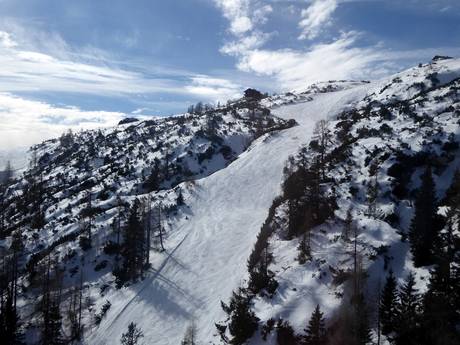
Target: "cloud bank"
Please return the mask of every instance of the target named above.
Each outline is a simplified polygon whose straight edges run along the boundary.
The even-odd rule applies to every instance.
[[[84,111],[76,107],[56,107],[43,102],[32,101],[7,93],[0,93],[0,147],[3,148],[23,147],[32,145],[46,139],[56,137],[63,133],[67,129],[79,130],[80,129],[89,129],[116,125],[126,115],[118,112],[94,111]]]

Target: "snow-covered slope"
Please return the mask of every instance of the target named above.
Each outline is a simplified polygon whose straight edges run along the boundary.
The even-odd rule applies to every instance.
[[[157,344],[175,344],[179,343],[188,324],[194,317],[201,342],[217,341],[214,323],[222,319],[224,315],[219,301],[228,299],[234,289],[241,285],[247,274],[246,263],[260,228],[267,215],[267,211],[273,199],[279,194],[285,165],[288,157],[296,152],[301,144],[309,142],[315,123],[320,119],[331,117],[350,103],[363,97],[366,91],[365,86],[354,89],[313,96],[311,102],[278,108],[275,114],[286,119],[295,119],[300,125],[290,129],[265,135],[252,144],[250,148],[225,169],[198,181],[186,194],[186,204],[190,206],[172,226],[173,235],[169,240],[167,252],[156,256],[151,275],[136,287],[114,292],[108,298],[115,303],[105,321],[88,336],[88,344],[109,344],[112,338],[117,340],[129,322],[134,321],[143,329],[146,337]]]
[[[272,228],[267,244],[272,256],[268,268],[279,285],[273,293],[251,293],[251,307],[263,326],[269,319],[287,319],[297,333],[301,333],[314,307],[319,303],[327,318],[332,317],[343,301],[350,274],[350,239],[343,236],[344,221],[350,208],[359,230],[359,249],[363,266],[369,275],[367,289],[373,292],[391,264],[399,280],[410,270],[416,270],[418,288],[426,289],[428,268],[413,269],[408,243],[401,242],[401,234],[406,234],[413,211],[413,199],[420,182],[419,177],[428,160],[433,164],[438,196],[443,197],[460,162],[458,149],[459,135],[460,60],[437,60],[376,82],[336,82],[320,83],[299,91],[268,97],[256,102],[244,98],[204,114],[191,114],[150,121],[133,122],[102,131],[90,131],[49,141],[35,147],[32,167],[6,190],[1,209],[8,221],[1,234],[6,236],[0,243],[6,250],[11,244],[11,233],[20,233],[25,245],[19,264],[28,269],[21,278],[20,310],[28,331],[26,340],[33,344],[38,317],[33,305],[42,292],[26,279],[46,257],[53,257],[64,273],[64,291],[75,283],[77,272],[83,272],[85,303],[83,315],[85,326],[83,343],[90,345],[116,344],[132,321],[143,330],[145,343],[165,345],[179,344],[187,327],[194,322],[200,344],[221,343],[214,323],[226,322],[227,316],[221,307],[239,286],[246,287],[250,279],[247,264],[264,223]],[[105,252],[107,241],[114,240],[117,214],[136,199],[156,207],[160,202],[164,205],[165,252],[152,245],[149,268],[141,280],[117,289],[112,271],[116,264],[112,254]],[[286,182],[297,170],[310,168],[319,161],[318,134],[313,131],[320,119],[329,135],[324,155],[329,159],[318,189],[335,201],[333,212],[310,228],[312,259],[301,264],[297,258],[302,229],[286,235],[290,223],[290,200],[286,192]],[[88,218],[93,232],[93,247],[84,249],[78,237],[85,234]],[[374,183],[379,187],[370,211],[368,193]],[[299,184],[299,203],[308,200],[307,189]],[[265,344],[259,329],[251,340],[251,344]],[[95,322],[108,300],[111,307]],[[276,344],[273,331],[268,337],[267,344]],[[68,332],[68,322],[64,320],[63,329]]]
[[[332,197],[335,205],[333,214],[312,227],[300,222],[293,236],[288,228],[298,209],[303,213],[311,215],[308,204],[316,202],[305,188],[298,199],[285,195],[273,204],[273,214],[267,220],[270,236],[267,241],[269,269],[278,285],[273,295],[264,290],[260,293],[248,294],[260,325],[264,325],[271,319],[288,321],[298,335],[302,334],[310,315],[318,303],[329,320],[337,316],[339,306],[347,301],[347,284],[353,271],[353,240],[343,234],[348,210],[353,218],[353,226],[358,229],[357,248],[360,264],[367,277],[363,292],[370,303],[375,306],[380,288],[390,268],[400,282],[411,272],[415,274],[418,292],[426,292],[430,276],[429,267],[415,267],[407,238],[414,209],[414,202],[421,175],[428,165],[432,167],[438,200],[442,200],[452,181],[454,173],[460,166],[459,140],[460,136],[459,118],[460,112],[460,60],[447,60],[420,66],[401,73],[394,77],[370,84],[364,98],[351,106],[337,93],[316,95],[313,102],[282,107],[274,112],[279,116],[294,117],[300,124],[308,125],[299,114],[303,108],[314,111],[328,110],[332,116],[319,131],[327,133],[325,153],[318,149],[319,133],[289,161],[286,176],[295,176],[295,172],[309,169],[326,156],[326,172],[319,185],[323,197]],[[302,234],[308,236],[312,259],[299,264],[299,246]],[[272,332],[264,342],[260,327],[250,344],[276,344],[276,332]],[[369,311],[374,319],[377,317],[375,307]],[[304,204],[299,208],[290,205]],[[354,90],[366,90],[362,87]]]

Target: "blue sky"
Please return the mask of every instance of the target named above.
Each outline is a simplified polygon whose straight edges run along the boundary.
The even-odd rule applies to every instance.
[[[89,128],[112,125],[125,116],[166,115],[183,111],[190,104],[198,101],[215,102],[238,96],[248,86],[271,92],[301,88],[315,81],[334,79],[378,79],[419,62],[426,62],[435,54],[460,55],[460,2],[456,0],[255,0],[44,0],[0,0],[0,147],[5,148],[31,144],[56,135],[67,128]]]

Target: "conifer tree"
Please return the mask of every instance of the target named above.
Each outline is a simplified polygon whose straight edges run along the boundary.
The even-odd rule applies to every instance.
[[[311,260],[311,256],[310,237],[310,232],[308,235],[303,233],[301,241],[299,242],[298,251],[298,256],[297,258],[300,264],[304,264],[309,260]]]
[[[142,272],[144,264],[145,242],[144,229],[139,217],[139,207],[140,205],[139,200],[136,199],[131,207],[126,226],[124,229],[124,242],[122,246],[122,254],[124,259],[123,266],[123,275],[126,280],[135,280]]]
[[[423,306],[422,323],[421,328],[423,332],[420,343],[424,345],[452,345],[460,343],[460,336],[457,327],[460,320],[456,308],[456,304],[453,300],[456,295],[452,290],[452,284],[446,277],[441,267],[438,264],[431,273],[429,288],[423,297]],[[458,290],[458,285],[454,287],[454,291]]]
[[[75,286],[71,289],[71,292],[67,314],[68,319],[70,324],[70,330],[71,334],[70,336],[72,340],[81,340],[83,334],[82,315],[83,289],[83,275],[82,270],[80,273],[79,284]]]
[[[161,203],[155,207],[153,229],[157,242],[159,242],[159,248],[157,248],[161,251],[165,251],[164,242],[165,231],[163,225],[163,213],[162,211],[163,207]]]
[[[433,263],[433,246],[438,230],[437,204],[435,186],[432,175],[431,168],[429,165],[421,177],[422,183],[415,202],[415,213],[411,223],[409,236],[411,247],[411,251],[413,255],[414,265],[417,267],[428,265]]]
[[[179,206],[181,206],[185,204],[183,195],[182,190],[183,189],[179,189],[179,192],[176,200],[176,204]]]
[[[405,282],[399,290],[398,294],[399,302],[397,306],[397,314],[395,326],[395,331],[396,335],[394,339],[396,345],[415,345],[419,344],[419,338],[418,336],[420,331],[419,327],[420,317],[420,298],[415,287],[415,279],[413,274],[410,272]]]
[[[250,277],[248,287],[251,292],[255,294],[259,293],[262,290],[267,287],[270,281],[270,276],[268,272],[266,257],[266,253],[262,258],[260,262],[258,262],[254,268],[249,271]],[[268,248],[266,248],[264,253],[268,252]]]
[[[91,248],[92,242],[92,231],[95,212],[92,206],[92,196],[90,188],[85,195],[86,205],[80,214],[83,229],[86,235],[81,237],[80,241],[81,245],[84,250]]]
[[[18,345],[23,344],[23,336],[20,330],[19,316],[15,305],[14,304],[14,298],[11,294],[7,294],[2,300],[0,308],[0,335],[1,343],[7,345]]]
[[[62,332],[62,319],[60,309],[62,282],[62,276],[56,266],[54,277],[52,277],[51,268],[51,259],[49,256],[45,274],[43,288],[43,293],[41,303],[42,323],[40,345],[60,345],[64,344]]]
[[[347,211],[346,217],[344,223],[344,227],[342,232],[342,236],[343,240],[347,241],[349,240],[351,235],[352,235],[353,225],[353,219],[352,208],[350,207]]]
[[[159,160],[155,159],[153,168],[145,183],[145,187],[150,191],[156,191],[159,189],[160,185],[160,175]]]
[[[290,321],[279,319],[276,326],[276,331],[277,345],[297,345],[298,341],[297,337],[293,328],[289,322]]]
[[[390,341],[393,337],[396,326],[397,314],[397,285],[396,280],[393,274],[392,270],[390,270],[389,274],[386,279],[386,280],[381,296],[379,306],[379,315],[381,326],[382,334],[386,336]]]
[[[258,319],[250,308],[250,299],[242,288],[240,288],[235,292],[233,292],[229,306],[222,302],[222,309],[228,314],[230,321],[228,327],[230,334],[232,337],[229,342],[232,345],[242,345],[251,337],[258,327]]]
[[[368,182],[367,197],[367,215],[372,218],[376,218],[378,216],[377,201],[378,196],[379,192],[379,185],[377,181],[377,174],[373,180]]]
[[[127,332],[123,333],[121,338],[120,341],[122,345],[137,345],[139,344],[139,340],[144,337],[142,330],[139,328],[137,326],[134,322],[132,322],[128,325],[128,329]]]
[[[323,313],[320,310],[319,304],[313,312],[309,321],[306,329],[304,330],[306,333],[303,339],[303,345],[325,345],[327,340],[326,332],[325,321],[323,317]]]
[[[0,273],[0,342],[10,345],[22,344],[23,335],[20,329],[20,323],[19,314],[17,309],[18,281],[20,272],[19,269],[19,259],[24,248],[21,232],[18,230],[13,233],[10,246],[8,250],[2,258],[2,270]]]
[[[369,310],[363,295],[357,301],[353,302],[354,308],[353,322],[351,331],[352,335],[352,345],[365,345],[370,344],[371,340],[371,329],[369,321]]]
[[[44,195],[43,186],[44,184],[41,173],[38,181],[35,176],[31,176],[29,183],[28,196],[29,197],[32,205],[32,213],[33,211],[31,222],[31,227],[37,229],[42,228],[45,224],[45,216],[43,204],[44,199]]]
[[[3,271],[0,277],[1,280],[0,285],[0,342],[10,345],[17,345],[22,344],[23,335],[20,329],[20,320],[16,305],[18,291],[17,284],[18,273],[17,256],[13,255],[3,257]]]
[[[320,172],[321,180],[325,179],[327,161],[326,160],[326,154],[328,150],[332,143],[332,134],[328,127],[328,122],[325,120],[321,120],[316,123],[313,134],[313,139],[310,145],[314,150],[318,152],[318,164]]]
[[[42,334],[42,345],[63,345],[65,342],[62,333],[62,318],[60,310],[60,303],[59,301],[60,297],[55,297],[51,302],[46,321],[45,319],[46,325]]]

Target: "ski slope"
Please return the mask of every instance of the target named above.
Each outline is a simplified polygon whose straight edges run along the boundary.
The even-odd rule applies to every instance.
[[[118,344],[122,333],[126,331],[128,324],[134,320],[144,333],[143,344],[179,344],[188,325],[194,318],[200,343],[218,342],[214,323],[223,320],[225,316],[220,305],[221,300],[228,301],[232,291],[242,283],[247,274],[246,263],[258,233],[273,200],[280,192],[284,166],[289,155],[294,154],[300,145],[310,140],[316,121],[335,115],[350,103],[361,99],[369,89],[369,85],[361,85],[348,90],[315,95],[311,101],[272,109],[274,114],[285,119],[295,119],[300,125],[284,131],[266,135],[260,138],[232,164],[208,177],[198,180],[194,186],[185,188],[185,201],[189,208],[183,208],[178,218],[171,221],[171,230],[166,245],[166,253],[152,253],[152,270],[141,283],[119,290],[113,290],[100,300],[101,305],[107,298],[113,305],[99,326],[86,331],[86,344],[97,345]]]

